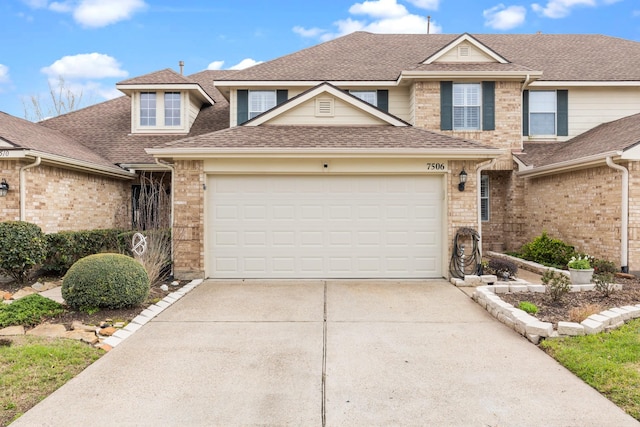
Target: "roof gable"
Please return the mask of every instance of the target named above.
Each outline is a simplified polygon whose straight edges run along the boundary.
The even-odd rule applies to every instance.
[[[461,62],[472,63],[483,62],[493,62],[505,64],[510,62],[469,34],[465,33],[445,46],[441,49],[427,58],[422,64]]]
[[[295,109],[308,107],[310,102],[316,103],[315,99],[333,99],[338,102],[347,110],[351,112],[353,120],[357,123],[350,124],[363,124],[362,120],[366,118],[369,124],[380,124],[398,126],[407,126],[408,124],[400,119],[383,111],[372,105],[326,82],[324,82],[311,89],[306,91],[282,104],[266,112],[243,124],[243,126],[259,126],[264,124],[275,123],[282,124],[286,123],[287,116],[291,117]],[[320,124],[315,122],[302,124]],[[345,125],[345,122],[335,124]],[[325,119],[323,124],[327,125]]]

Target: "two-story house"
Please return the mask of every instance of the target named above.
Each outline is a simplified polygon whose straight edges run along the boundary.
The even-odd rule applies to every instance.
[[[616,262],[624,270],[640,271],[640,231],[633,183],[640,178],[636,145],[640,136],[640,80],[640,43],[598,35],[386,35],[358,32],[241,71],[207,72],[185,77],[167,70],[118,83],[126,96],[34,125],[56,130],[128,171],[166,171],[171,174],[174,230],[181,240],[175,247],[174,271],[177,277],[266,278],[430,278],[448,276],[456,233],[463,227],[478,230],[483,249],[515,249],[544,230],[593,255]]]

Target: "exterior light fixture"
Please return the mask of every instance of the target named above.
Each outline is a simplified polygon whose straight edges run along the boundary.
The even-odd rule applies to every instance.
[[[0,197],[5,197],[7,194],[10,187],[5,178],[4,180],[4,177],[0,183]]]
[[[464,191],[465,189],[465,184],[467,180],[467,174],[463,167],[462,171],[459,174],[459,182],[458,187],[459,191]]]

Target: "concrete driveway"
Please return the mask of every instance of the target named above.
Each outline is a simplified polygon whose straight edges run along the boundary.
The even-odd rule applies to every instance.
[[[12,426],[238,426],[242,425],[347,426],[639,426],[637,422],[516,333],[494,320],[464,293],[443,281],[209,281],[199,286],[15,422]]]

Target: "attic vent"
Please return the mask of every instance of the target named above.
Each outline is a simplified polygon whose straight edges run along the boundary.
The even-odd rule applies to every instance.
[[[315,111],[316,116],[333,117],[334,115],[334,98],[320,98],[316,100],[316,113]]]
[[[458,51],[459,57],[467,57],[470,55],[470,51],[469,46],[459,46],[459,50]]]

